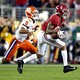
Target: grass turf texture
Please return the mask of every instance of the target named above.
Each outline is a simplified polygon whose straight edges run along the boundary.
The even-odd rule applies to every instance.
[[[53,65],[55,64],[51,65],[24,65],[23,74],[19,74],[17,71],[17,65],[13,65],[9,64],[10,65],[6,64],[2,65],[4,64],[0,64],[0,80],[80,80],[80,65],[73,65],[71,66],[76,66],[79,68],[77,70],[67,73],[63,73],[62,69],[63,71],[63,66],[61,65]]]

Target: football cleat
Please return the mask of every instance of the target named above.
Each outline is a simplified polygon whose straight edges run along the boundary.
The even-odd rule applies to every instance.
[[[78,67],[73,67],[66,65],[68,66],[64,66],[63,72],[65,73],[76,70],[77,68]]]
[[[18,60],[17,62],[18,66],[17,69],[20,74],[22,74],[23,68],[23,64],[24,64],[23,60]]]

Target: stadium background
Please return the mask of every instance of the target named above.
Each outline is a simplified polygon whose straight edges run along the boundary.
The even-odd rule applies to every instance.
[[[40,18],[38,22],[37,21],[37,25],[39,25],[40,26],[38,30],[34,33],[35,37],[35,40],[38,32],[39,32],[41,25],[41,23],[43,23],[49,16],[55,12],[55,8],[58,4],[63,3],[67,5],[70,10],[70,17],[67,21],[68,25],[66,25],[66,28],[61,29],[64,30],[65,30],[66,37],[65,41],[67,44],[68,55],[69,55],[68,59],[71,64],[79,64],[80,62],[80,1],[78,0],[0,0],[0,56],[3,57],[4,55],[4,53],[8,47],[9,42],[18,26],[20,22],[25,16],[25,8],[30,5],[36,6],[40,13],[39,16]],[[39,60],[39,63],[62,63],[62,58],[60,54],[59,55],[60,51],[58,48],[52,46],[48,46],[47,51],[45,56]],[[23,55],[26,52],[24,51],[20,49],[19,49],[15,54],[13,58],[16,57]],[[35,61],[31,62],[31,63],[35,63],[33,62]],[[30,39],[32,39],[31,36]]]

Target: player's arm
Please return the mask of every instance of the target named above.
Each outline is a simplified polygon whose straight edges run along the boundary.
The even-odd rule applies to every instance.
[[[55,25],[54,25],[50,22],[49,21],[46,31],[47,34],[52,33],[54,33],[58,32],[59,28],[59,27],[58,25],[55,29]]]
[[[22,26],[20,30],[20,34],[26,34],[34,32],[34,31],[29,24],[29,21],[23,21],[23,22]]]
[[[19,33],[22,34],[28,34],[29,32],[29,30],[24,28],[25,27],[21,27],[21,29]]]
[[[21,27],[21,29],[19,33],[21,34],[25,34],[32,33],[35,31],[31,29],[26,29],[23,27]]]
[[[60,38],[64,38],[65,36],[63,32],[64,31],[61,31],[59,26],[56,26],[50,23],[49,23],[47,27],[46,33],[48,34],[52,33],[53,38],[55,35],[59,37]]]

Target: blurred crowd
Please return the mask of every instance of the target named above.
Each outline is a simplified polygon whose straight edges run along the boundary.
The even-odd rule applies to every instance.
[[[2,4],[2,6],[7,6],[6,8],[9,8],[9,7],[16,7],[16,15],[17,15],[18,21],[20,19],[20,16],[24,16],[24,10],[23,9],[25,9],[27,6],[34,6],[40,9],[43,9],[44,10],[45,9],[46,10],[46,8],[55,8],[58,4],[63,3],[67,5],[71,9],[71,13],[70,13],[73,18],[74,16],[72,16],[72,15],[74,15],[75,13],[73,14],[74,11],[73,9],[75,9],[76,10],[76,14],[77,14],[76,16],[80,18],[80,0],[0,0],[0,6]],[[8,12],[6,11],[8,9],[4,10],[5,11],[5,14],[4,15],[7,14],[9,16],[8,14],[13,14],[11,13],[11,10],[8,10]],[[24,8],[22,9],[22,8]]]
[[[80,0],[0,0],[3,2],[0,2],[4,5],[9,5],[15,7],[25,7],[33,5],[33,6],[41,8],[48,8],[46,7],[51,8],[55,8],[56,6],[57,5],[61,3],[61,2],[66,4],[71,8],[73,8],[80,9]]]
[[[54,8],[59,4],[62,2],[68,6],[68,7],[72,9],[76,9],[78,14],[79,14],[79,17],[74,19],[72,23],[69,23],[69,21],[67,26],[66,24],[66,28],[61,29],[64,30],[65,30],[65,34],[67,37],[65,39],[66,44],[67,42],[67,47],[69,58],[68,56],[70,63],[80,63],[80,0],[0,0],[1,1],[0,4],[1,4],[14,7],[18,7],[27,8],[25,7],[30,6],[32,5],[38,8],[44,9],[45,7],[45,9],[48,8]],[[15,24],[15,19],[12,17],[8,18],[6,17],[0,17],[0,56],[2,56],[2,58],[5,54],[5,52],[9,45],[10,40],[14,34],[16,29]],[[53,46],[48,46],[47,51],[45,56],[38,61],[38,63],[45,63],[43,62],[48,63],[61,63],[62,61],[61,62],[62,58],[60,54],[59,55],[60,51],[58,48],[57,48]],[[23,55],[24,51],[20,49],[19,49],[17,53],[17,56],[16,57]],[[43,13],[48,15],[49,14],[44,11],[45,12]],[[48,17],[49,16],[45,17],[48,18]],[[24,16],[23,17],[24,19]],[[71,25],[72,24],[74,25]]]
[[[12,16],[10,19],[2,17],[0,17],[0,56],[4,56],[4,54],[9,45],[10,40],[14,34],[14,28],[15,30],[14,23],[14,18]]]

